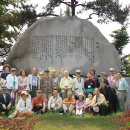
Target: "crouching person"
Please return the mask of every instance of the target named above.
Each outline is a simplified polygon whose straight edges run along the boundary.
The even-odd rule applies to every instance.
[[[5,115],[8,116],[10,110],[12,105],[11,104],[11,97],[9,93],[7,93],[7,87],[5,86],[2,87],[2,92],[0,94],[0,113],[3,112],[5,112]]]
[[[66,96],[68,97],[63,100],[63,105],[64,113],[69,114],[67,115],[71,115],[75,107],[76,100],[73,98],[73,94],[71,93],[70,93]]]
[[[45,112],[46,108],[46,99],[43,95],[43,94],[42,90],[37,90],[36,93],[36,98],[35,96],[32,100],[33,111],[37,114],[39,113],[43,114]]]
[[[86,101],[84,99],[84,94],[83,93],[79,93],[78,96],[79,100],[76,101],[76,115],[79,115],[80,116],[84,114],[86,105]]]
[[[53,96],[50,97],[48,103],[48,111],[58,112],[59,113],[63,113],[64,111],[62,105],[63,107],[62,100],[62,99],[59,95],[58,90],[56,87],[53,91]]]
[[[19,118],[29,116],[31,117],[33,114],[31,101],[29,100],[28,99],[28,93],[26,91],[22,91],[21,94],[20,100],[19,100],[17,105],[16,108],[15,112],[8,117],[10,118],[17,117],[21,117]]]
[[[106,100],[104,95],[100,93],[99,89],[97,87],[94,92],[95,96],[94,95],[92,103],[93,109],[94,114],[99,113],[101,115],[107,115],[108,111],[108,102]]]

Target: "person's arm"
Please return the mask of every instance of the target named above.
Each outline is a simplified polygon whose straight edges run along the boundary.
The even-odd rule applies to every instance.
[[[51,98],[50,96],[48,103],[48,110],[50,110],[51,102]]]
[[[73,79],[69,78],[69,84],[68,89],[72,89],[74,84]]]
[[[16,81],[15,90],[18,90],[18,78],[16,76]]]
[[[27,109],[28,111],[32,111],[32,104],[28,99],[27,101],[28,105]]]
[[[104,95],[101,95],[100,98],[100,102],[97,102],[98,105],[100,105],[106,102],[106,99]]]
[[[57,106],[58,109],[62,107],[62,98],[60,97],[59,96],[58,107]]]
[[[62,78],[60,82],[60,87],[61,91],[63,89],[65,89],[64,83],[64,79]]]
[[[21,107],[22,100],[19,100],[17,105],[16,110],[18,110],[20,112],[24,110],[25,109]]]
[[[30,76],[33,76],[29,74],[27,78],[27,89],[28,87],[31,91],[32,89],[32,82],[31,84],[32,77]]]
[[[124,85],[127,92],[128,90],[129,87],[127,82],[125,78],[124,79]]]

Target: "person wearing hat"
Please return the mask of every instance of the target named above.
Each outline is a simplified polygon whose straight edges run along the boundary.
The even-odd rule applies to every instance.
[[[74,80],[74,84],[72,90],[73,91],[75,95],[75,99],[78,99],[78,94],[80,93],[84,93],[85,89],[84,88],[84,78],[81,77],[81,71],[80,70],[76,70],[76,77],[72,80]]]
[[[104,95],[100,93],[99,89],[97,87],[94,92],[95,96],[93,98],[92,105],[93,113],[96,114],[98,113],[102,115],[107,115],[108,113],[108,101],[106,101],[106,99]],[[99,111],[94,111],[97,110],[98,110],[98,106],[99,108]]]
[[[38,75],[38,69],[36,67],[32,67],[32,73],[28,75],[27,85],[27,89],[28,87],[30,89],[30,93],[32,98],[36,96],[36,92],[40,87],[40,79]]]
[[[42,70],[41,73],[40,71],[38,75],[40,79],[42,79],[44,75],[43,76],[44,72]]]
[[[32,109],[32,105],[30,100],[27,100],[28,97],[28,93],[26,91],[22,91],[21,93],[21,97],[19,101],[18,102],[18,103],[16,107],[15,115],[19,116],[17,117],[26,116],[31,116],[33,114]]]
[[[110,68],[109,71],[109,75],[107,79],[108,79],[109,84],[111,88],[115,90],[116,87],[117,77],[116,73],[114,68]]]
[[[63,101],[63,105],[64,113],[68,113],[66,114],[71,115],[75,107],[75,105],[76,101],[73,97],[72,91],[71,93],[68,93],[67,98],[66,97]]]
[[[117,110],[117,95],[116,94],[111,87],[108,86],[106,81],[102,81],[100,84],[100,88],[99,89],[100,93],[101,93],[105,96],[106,100],[109,102],[108,106],[109,104],[108,109],[108,113],[116,112]]]
[[[10,73],[10,65],[6,64],[3,66],[3,72],[2,72],[0,77],[5,80],[6,80],[6,78]]]
[[[9,93],[7,93],[7,87],[5,86],[2,87],[2,92],[0,94],[0,113],[3,112],[5,112],[5,116],[6,114],[8,117],[9,112],[11,109],[11,98]]]
[[[86,101],[84,99],[84,94],[83,93],[79,93],[78,96],[79,98],[76,102],[76,115],[79,115],[80,116],[84,114],[84,112],[86,105]]]
[[[36,93],[36,98],[35,96],[32,100],[33,111],[36,113],[41,113],[41,115],[44,111],[45,113],[46,107],[46,99],[43,95],[43,94],[42,90],[37,90]]]
[[[49,100],[49,99],[52,95],[54,86],[53,85],[53,80],[50,76],[49,71],[47,68],[44,72],[44,76],[40,81],[40,90],[42,90],[46,97],[47,101]]]
[[[48,103],[48,111],[51,111],[55,112],[62,113],[64,112],[63,108],[62,99],[59,95],[58,88],[55,88],[53,91],[53,96],[50,97]]]
[[[13,107],[15,105],[15,101],[17,93],[18,87],[18,76],[17,78],[16,73],[17,69],[15,68],[11,68],[11,74],[10,74],[6,77],[6,81],[7,81],[6,85],[8,89],[8,91],[11,95],[12,103]]]

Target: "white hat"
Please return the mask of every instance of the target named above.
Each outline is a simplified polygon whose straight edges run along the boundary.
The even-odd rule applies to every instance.
[[[28,93],[26,91],[22,91],[21,94],[21,96],[24,95],[28,96]]]
[[[83,93],[79,93],[78,96],[84,96],[84,94]]]
[[[81,73],[81,70],[76,70],[76,73]]]
[[[108,69],[111,71],[115,71],[115,69],[113,68]]]
[[[100,107],[97,106],[93,107],[94,112],[99,112],[99,108]]]

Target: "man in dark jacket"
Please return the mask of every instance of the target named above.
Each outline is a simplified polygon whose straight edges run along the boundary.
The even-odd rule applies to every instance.
[[[106,99],[109,103],[109,108],[108,113],[115,112],[117,111],[117,98],[116,93],[111,87],[107,86],[107,82],[106,81],[102,81],[100,84],[100,89],[99,89],[101,93],[105,96]]]
[[[0,113],[3,112],[5,112],[5,114],[7,117],[11,108],[11,98],[9,93],[7,93],[7,87],[5,86],[2,87],[2,92],[0,94]]]

